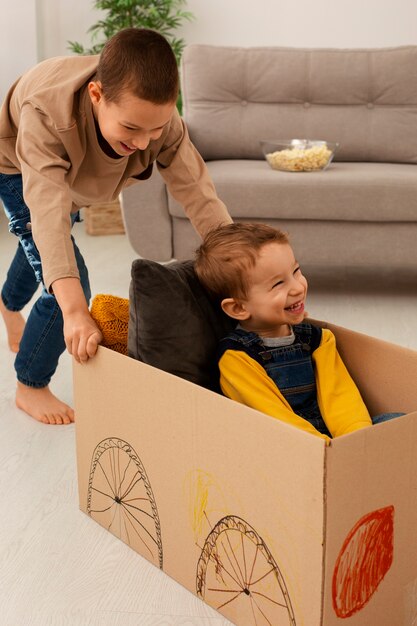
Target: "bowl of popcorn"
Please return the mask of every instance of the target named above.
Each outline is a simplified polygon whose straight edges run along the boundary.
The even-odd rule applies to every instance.
[[[324,171],[330,164],[339,145],[338,143],[319,140],[297,139],[292,140],[260,141],[263,153],[268,163],[272,169],[293,172],[305,172]]]

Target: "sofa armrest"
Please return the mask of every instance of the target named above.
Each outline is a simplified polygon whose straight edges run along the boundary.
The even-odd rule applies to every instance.
[[[129,241],[133,248],[141,257],[160,262],[171,260],[173,255],[172,240],[172,220],[168,210],[167,188],[164,181],[159,172],[154,168],[152,175],[148,180],[139,182],[124,189],[120,197],[124,224]]]

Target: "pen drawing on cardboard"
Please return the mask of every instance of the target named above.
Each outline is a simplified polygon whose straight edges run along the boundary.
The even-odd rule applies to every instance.
[[[87,502],[87,513],[99,523],[149,560],[162,569],[163,563],[163,555],[160,522],[155,500],[149,480],[140,458],[130,444],[120,438],[112,437],[99,442],[93,453],[89,478]]]
[[[249,604],[252,618],[249,626],[296,626],[292,605],[284,579],[270,551],[258,533],[244,519],[229,514],[218,521],[206,539],[197,565],[196,586],[198,595],[218,610],[223,610],[229,605],[235,605],[235,610],[243,603]]]

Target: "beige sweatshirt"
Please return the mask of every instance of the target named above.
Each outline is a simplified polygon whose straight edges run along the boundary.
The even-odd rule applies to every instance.
[[[115,200],[124,186],[149,178],[155,161],[174,199],[181,203],[197,232],[202,236],[216,224],[232,222],[226,208],[218,198],[204,161],[190,141],[186,127],[176,111],[159,139],[151,142],[146,150],[138,150],[130,157],[112,158],[104,153],[99,145],[96,133],[92,105],[86,88],[96,71],[98,56],[76,56],[49,59],[41,63],[22,76],[11,88],[0,110],[0,173],[22,173],[25,202],[30,210],[33,236],[41,256],[44,281],[48,290],[55,280],[66,277],[79,277],[70,235],[71,227],[70,213],[88,204]]]

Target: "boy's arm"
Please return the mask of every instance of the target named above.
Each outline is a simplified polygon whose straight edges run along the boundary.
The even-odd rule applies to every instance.
[[[185,124],[176,111],[172,119],[170,129],[163,148],[157,158],[157,165],[160,172],[165,181],[172,196],[182,205],[187,216],[196,230],[202,238],[213,228],[220,225],[229,223],[233,221],[229,214],[225,205],[218,197],[208,169],[203,159],[191,141]]]
[[[320,433],[306,420],[295,414],[287,401],[262,366],[244,352],[232,350],[227,350],[222,356],[219,362],[220,376],[220,385],[224,394],[234,400],[251,407],[321,438],[329,440],[327,436]]]
[[[46,289],[50,292],[51,285],[55,280],[66,277],[79,277],[71,235],[71,217],[72,201],[66,177],[71,165],[51,120],[46,116],[29,104],[25,104],[21,111],[16,149],[24,184],[24,199],[30,210],[32,235],[41,257],[43,278]]]
[[[96,324],[90,315],[85,297],[79,279],[70,277],[55,280],[52,286],[54,294],[63,314],[64,324],[64,337],[66,346],[69,352],[79,362],[85,362],[96,353],[98,345],[102,339],[102,335]]]
[[[372,425],[369,413],[357,387],[350,375],[337,350],[335,337],[329,329],[323,329],[320,346],[314,351],[312,357],[316,367],[316,379],[318,403],[324,420],[334,438]]]
[[[70,214],[72,202],[65,178],[70,166],[62,145],[57,136],[51,120],[29,104],[22,107],[16,151],[20,163],[24,184],[24,195],[31,214],[32,234],[41,256],[43,277],[46,288],[54,293],[64,318],[64,336],[66,347],[78,362],[84,362],[95,354],[102,335],[90,315],[79,277],[71,235],[71,221]]]

